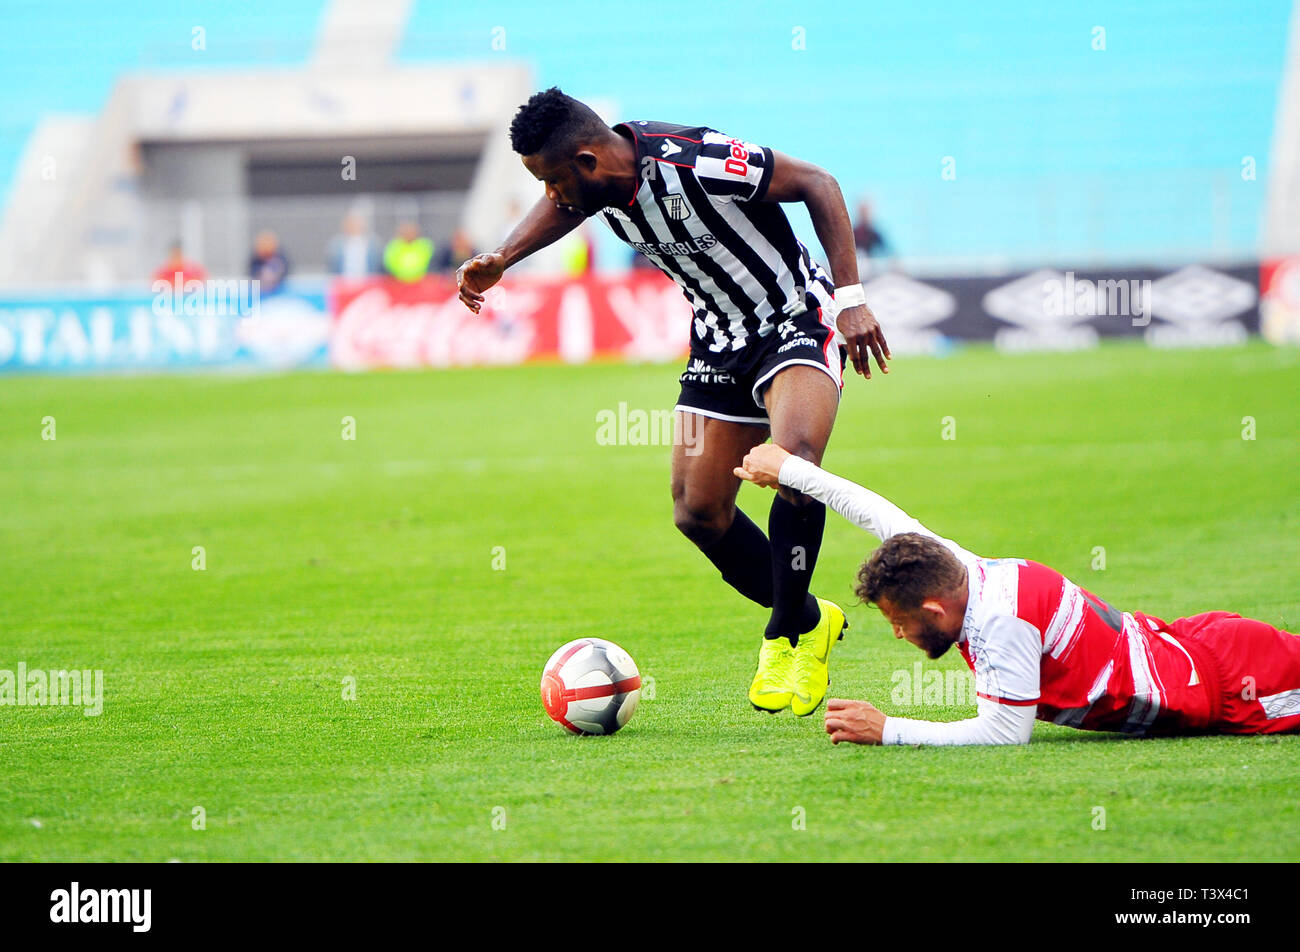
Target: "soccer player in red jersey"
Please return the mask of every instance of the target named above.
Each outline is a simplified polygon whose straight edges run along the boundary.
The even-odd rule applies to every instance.
[[[496,251],[471,257],[456,273],[461,302],[477,313],[505,269],[570,232],[587,218],[596,218],[674,281],[692,305],[691,346],[675,407],[678,436],[673,447],[671,482],[675,523],[742,595],[771,610],[748,697],[756,709],[810,715],[828,690],[828,654],[846,626],[842,608],[808,591],[823,533],[825,510],[820,503],[792,490],[781,490],[770,510],[767,536],[734,505],[740,482],[732,472],[748,447],[771,436],[802,457],[820,463],[837,412],[845,358],[867,379],[872,356],[885,373],[889,346],[862,293],[849,214],[835,178],[815,165],[705,127],[636,120],[608,126],[589,107],[554,88],[534,95],[518,112],[510,128],[512,146],[546,193]],[[822,267],[796,237],[780,203],[803,203],[826,253],[829,269]]]
[[[1025,559],[984,559],[935,534],[880,495],[827,472],[771,443],[753,447],[735,473],[763,487],[783,486],[806,493],[883,541],[859,569],[856,590],[862,601],[877,605],[900,637],[937,659],[955,644],[974,673],[978,713],[973,719],[944,723],[887,716],[866,701],[830,699],[824,724],[833,741],[866,744],[1000,744],[1029,742],[1034,718],[1083,729],[1145,735],[1282,733],[1300,731],[1300,636],[1221,610],[1168,621],[1138,612],[1121,612],[1051,568]]]

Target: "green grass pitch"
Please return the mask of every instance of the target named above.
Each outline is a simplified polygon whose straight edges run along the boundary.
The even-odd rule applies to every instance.
[[[753,713],[744,697],[765,615],[733,593],[672,526],[666,446],[604,446],[595,440],[600,409],[671,407],[677,366],[596,366],[345,375],[314,373],[264,377],[12,378],[0,382],[0,668],[102,668],[106,684],[102,716],[71,707],[0,707],[0,860],[1086,860],[1300,860],[1300,738],[1133,740],[1037,724],[1033,744],[1015,749],[832,748],[820,720]],[[945,359],[899,359],[888,378],[850,379],[826,465],[889,496],[933,528],[982,554],[1045,560],[1118,606],[1170,617],[1223,607],[1300,632],[1300,352],[1263,347],[1164,354],[1121,343],[1091,353],[1008,357],[977,347]],[[616,737],[573,739],[546,718],[537,695],[541,664],[560,643],[585,634],[608,637],[628,649],[656,689]],[[888,712],[948,720],[972,714],[973,708],[891,706],[891,675],[922,656],[891,636],[878,612],[849,604],[852,574],[873,540],[831,514],[814,589],[848,605],[852,628],[832,660],[833,695],[869,697]],[[763,525],[770,496],[746,486],[741,504]],[[42,440],[43,417],[54,417],[56,440]],[[193,570],[194,546],[205,548],[206,570]],[[355,440],[342,439],[343,417],[355,418]],[[944,417],[954,418],[956,440],[941,439]],[[957,652],[926,667],[959,668]]]

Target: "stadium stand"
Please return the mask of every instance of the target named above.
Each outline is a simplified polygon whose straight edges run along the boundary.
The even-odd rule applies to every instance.
[[[415,213],[440,245],[461,221],[481,246],[494,242],[508,213],[470,188],[475,176],[503,176],[511,155],[485,138],[529,87],[557,83],[587,100],[618,96],[617,114],[706,123],[814,160],[836,172],[850,198],[870,194],[879,220],[911,271],[988,271],[1053,262],[1085,267],[1121,262],[1236,261],[1258,255],[1290,3],[1262,0],[1225,30],[1214,2],[1093,3],[1085,17],[1046,16],[1034,2],[991,11],[954,2],[863,11],[851,5],[806,8],[794,24],[787,8],[762,3],[740,24],[725,11],[694,8],[693,29],[680,30],[669,15],[647,21],[637,9],[578,2],[562,20],[527,2],[498,5],[491,24],[472,5],[291,2],[269,9],[250,4],[74,4],[76,11],[26,3],[8,11],[0,76],[0,183],[7,184],[0,235],[0,283],[102,282],[147,275],[173,238],[202,248],[215,273],[237,272],[256,230],[275,226],[306,270],[324,273],[328,241],[352,200],[303,181],[323,172],[353,130],[334,123],[335,140],[297,149],[251,149],[222,161],[207,149],[205,182],[244,178],[229,194],[183,196],[193,142],[163,141],[127,150],[142,101],[153,102],[155,128],[185,101],[156,101],[170,81],[200,95],[225,97],[221,111],[249,119],[248,135],[263,136],[271,116],[256,107],[277,89],[289,98],[317,76],[328,90],[316,100],[279,101],[292,126],[331,109],[342,86],[372,98],[394,126],[423,115],[426,135],[447,113],[487,108],[465,96],[493,97],[491,120],[473,122],[433,150],[388,142],[375,126],[370,154],[384,184],[370,206],[376,232],[388,235],[399,219]],[[1294,145],[1277,151],[1272,187],[1294,181]],[[770,48],[790,55],[765,57],[761,74],[746,69],[744,51]],[[382,62],[398,85],[363,87]],[[615,49],[596,40],[614,30],[638,38]],[[451,76],[463,63],[482,78],[468,84]],[[845,17],[870,19],[869,29],[841,30]],[[450,187],[418,189],[418,181],[444,175]],[[374,36],[369,55],[346,38]],[[126,223],[145,204],[138,235]],[[48,91],[38,102],[24,92],[35,84]],[[356,32],[362,7],[374,29]],[[1243,174],[1248,159],[1260,167],[1256,179]],[[597,255],[606,264],[626,259],[618,253]],[[230,108],[241,93],[251,106]]]

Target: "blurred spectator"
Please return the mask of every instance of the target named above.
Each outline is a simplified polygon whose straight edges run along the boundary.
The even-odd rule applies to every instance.
[[[154,282],[163,281],[174,287],[183,288],[186,281],[194,280],[203,281],[207,279],[207,271],[196,262],[187,260],[184,256],[182,243],[178,240],[170,245],[167,259],[154,273],[153,278]]]
[[[595,248],[585,223],[559,241],[564,272],[568,277],[581,277],[592,272],[595,265]]]
[[[513,276],[530,275],[552,275],[562,270],[560,246],[562,242],[556,242],[525,258],[511,267],[510,272]],[[510,196],[507,203],[503,225],[498,244],[503,243],[514,228],[521,223],[526,214],[525,206],[518,197]]]
[[[853,230],[856,247],[860,262],[864,259],[885,258],[891,256],[891,250],[886,239],[875,225],[870,204],[864,199],[859,202],[857,212],[857,221]],[[866,261],[873,266],[863,269],[869,271],[879,270],[871,262]]]
[[[415,282],[425,277],[429,270],[434,251],[434,246],[431,240],[421,235],[419,227],[416,223],[407,221],[401,224],[395,236],[388,242],[383,255],[383,265],[388,274],[397,280],[407,283]]]
[[[275,293],[281,289],[289,271],[289,262],[280,247],[278,236],[272,231],[264,230],[255,237],[254,252],[250,262],[250,277],[260,282],[259,291],[263,296]]]
[[[511,196],[508,201],[505,216],[505,221],[501,236],[502,244],[512,231],[522,220],[524,216],[523,206],[517,197]]]
[[[350,214],[343,219],[340,233],[332,238],[327,250],[327,265],[330,272],[345,278],[362,278],[379,273],[382,266],[382,253],[378,237],[368,230],[366,222],[360,215]]]
[[[458,269],[459,265],[476,254],[476,250],[470,237],[464,229],[458,228],[453,234],[450,244],[438,253],[435,269],[441,272],[451,273]]]

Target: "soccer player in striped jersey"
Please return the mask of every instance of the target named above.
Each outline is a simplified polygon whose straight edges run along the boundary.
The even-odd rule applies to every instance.
[[[883,541],[859,570],[856,590],[863,602],[876,604],[900,637],[937,659],[955,644],[974,673],[978,714],[972,719],[943,723],[887,716],[866,701],[830,699],[824,725],[832,740],[868,744],[1004,744],[1029,742],[1034,718],[1087,730],[1121,732],[1133,735],[1300,733],[1300,636],[1222,610],[1166,621],[1138,612],[1122,612],[1045,565],[1023,559],[986,559],[940,537],[884,498],[769,443],[752,448],[736,474],[761,486],[779,486],[807,493]]]
[[[847,626],[842,608],[808,591],[824,528],[825,506],[803,494],[784,489],[772,502],[766,535],[734,505],[740,481],[732,472],[749,447],[769,436],[814,464],[820,462],[836,415],[846,357],[869,379],[871,358],[887,373],[888,343],[863,297],[849,215],[835,178],[819,167],[708,128],[637,120],[609,127],[587,106],[552,87],[522,105],[511,126],[512,146],[546,193],[496,251],[471,258],[456,273],[462,302],[477,313],[488,290],[510,266],[595,216],[676,282],[693,307],[690,354],[675,407],[678,437],[673,448],[671,484],[676,525],[744,596],[771,609],[748,699],[759,710],[810,715],[826,696],[830,649]],[[797,239],[781,207],[781,202],[804,202],[829,263],[829,274]]]

